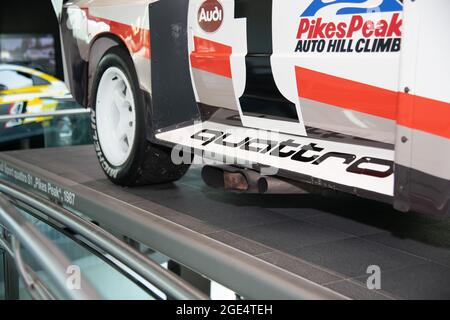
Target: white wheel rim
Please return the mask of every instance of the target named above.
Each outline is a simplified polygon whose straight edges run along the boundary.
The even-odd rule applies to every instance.
[[[114,166],[121,166],[126,162],[130,155],[134,144],[136,123],[135,103],[134,98],[130,84],[124,73],[118,67],[110,67],[102,75],[98,88],[96,100],[96,111],[97,131],[100,144],[105,158]]]

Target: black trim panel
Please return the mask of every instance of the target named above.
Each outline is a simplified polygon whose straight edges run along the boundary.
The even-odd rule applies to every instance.
[[[151,56],[152,104],[152,111],[153,131],[161,129],[185,122],[200,119],[200,115],[198,109],[191,80],[188,47],[187,17],[189,0],[165,0],[153,3],[149,5],[150,17]]]
[[[246,85],[244,93],[239,99],[243,113],[248,116],[263,115],[267,118],[281,118],[285,121],[294,122],[298,122],[299,120],[295,104],[285,98],[276,85],[272,70],[270,58],[273,53],[272,34],[272,0],[235,0],[235,18],[246,18],[247,24],[247,49],[248,53],[245,58],[246,66]]]

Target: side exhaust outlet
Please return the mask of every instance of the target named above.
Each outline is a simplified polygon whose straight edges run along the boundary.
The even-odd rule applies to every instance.
[[[255,170],[239,168],[227,165],[217,166],[205,165],[202,170],[202,180],[210,187],[221,190],[241,193],[256,194],[304,194],[309,192],[304,190],[299,184],[286,180],[280,178],[262,175]]]

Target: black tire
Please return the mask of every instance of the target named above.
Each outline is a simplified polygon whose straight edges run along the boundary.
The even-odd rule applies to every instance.
[[[147,136],[146,131],[148,127],[147,120],[147,112],[144,98],[139,88],[137,75],[133,64],[128,52],[120,47],[114,47],[105,53],[97,68],[94,78],[90,104],[92,111],[91,121],[92,135],[96,152],[102,168],[109,179],[114,183],[123,186],[136,186],[165,183],[175,181],[181,178],[188,171],[190,164],[185,164],[177,165],[172,162],[171,155],[172,149],[170,148],[152,143],[145,138]],[[134,98],[136,116],[135,137],[131,152],[128,158],[124,164],[120,166],[114,166],[108,160],[102,150],[102,142],[98,139],[96,109],[97,93],[101,77],[106,70],[111,67],[117,67],[124,73],[130,84]]]

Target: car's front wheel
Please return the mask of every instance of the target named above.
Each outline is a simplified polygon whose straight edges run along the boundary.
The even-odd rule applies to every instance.
[[[93,84],[91,107],[92,111],[92,130],[95,149],[102,168],[110,180],[119,185],[130,186],[160,183],[176,180],[183,176],[189,167],[188,164],[175,165],[171,159],[171,149],[166,147],[154,144],[146,139],[147,120],[144,98],[140,92],[136,73],[132,62],[126,51],[119,47],[115,47],[107,52],[101,60],[97,68]]]

